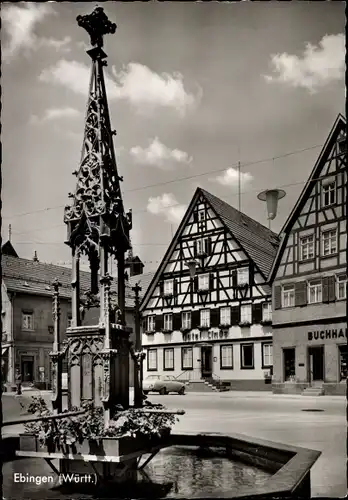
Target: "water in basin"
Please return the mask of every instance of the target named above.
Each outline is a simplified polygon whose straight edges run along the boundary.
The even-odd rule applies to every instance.
[[[180,447],[165,448],[145,467],[146,477],[139,475],[139,484],[115,485],[104,488],[93,489],[90,485],[80,485],[78,490],[64,490],[53,488],[57,478],[43,459],[25,459],[7,463],[3,467],[4,482],[3,487],[4,498],[12,500],[29,499],[57,499],[62,500],[88,498],[92,499],[105,498],[178,498],[182,497],[189,498],[203,491],[207,495],[213,493],[218,496],[218,492],[226,492],[237,486],[243,487],[248,486],[255,487],[266,481],[272,475],[260,469],[227,458],[222,451],[216,450],[212,453],[202,455],[196,448]],[[36,482],[19,482],[22,476],[33,478],[37,478]]]

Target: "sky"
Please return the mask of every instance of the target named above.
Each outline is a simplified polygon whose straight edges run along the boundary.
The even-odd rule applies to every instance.
[[[116,34],[106,36],[104,49],[109,56],[105,74],[112,126],[118,131],[114,141],[119,174],[125,178],[122,184],[125,208],[133,210],[132,240],[134,251],[145,263],[145,272],[157,268],[197,187],[202,187],[241,210],[264,225],[268,225],[265,204],[256,198],[263,189],[283,188],[287,196],[279,202],[277,218],[272,222],[272,230],[279,232],[291,211],[310,173],[338,113],[345,113],[344,65],[345,45],[344,31],[345,21],[344,2],[241,2],[237,3],[105,2],[103,7],[110,20],[117,23]],[[76,16],[90,13],[95,5],[91,3],[20,3],[2,3],[2,239],[6,242],[11,227],[11,240],[20,257],[31,259],[36,249],[39,261],[70,265],[70,249],[65,245],[66,227],[63,222],[63,209],[75,187],[73,172],[79,167],[90,66],[88,33],[77,25]],[[238,196],[238,161],[241,166],[241,197]]]

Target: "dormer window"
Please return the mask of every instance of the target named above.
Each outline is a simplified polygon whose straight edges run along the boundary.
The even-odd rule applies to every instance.
[[[198,222],[204,222],[206,219],[206,214],[205,210],[199,210],[198,213]]]
[[[322,183],[322,207],[326,207],[332,205],[336,203],[336,183],[334,179],[330,178],[331,179],[325,179]]]
[[[172,295],[173,295],[173,280],[165,280],[164,283],[163,292],[165,296]]]
[[[244,285],[249,284],[249,270],[246,266],[245,268],[238,268],[237,271],[237,285]]]

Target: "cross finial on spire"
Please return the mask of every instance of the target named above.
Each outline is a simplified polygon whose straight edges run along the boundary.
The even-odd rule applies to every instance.
[[[117,27],[115,23],[110,22],[102,7],[96,7],[94,11],[91,14],[82,16],[80,14],[76,19],[79,26],[85,29],[90,36],[92,46],[95,46],[99,48],[103,48],[103,36],[107,34],[111,34],[115,33]]]

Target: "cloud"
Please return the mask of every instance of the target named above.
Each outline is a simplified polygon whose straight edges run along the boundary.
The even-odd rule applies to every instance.
[[[171,193],[166,193],[154,198],[150,197],[148,201],[147,207],[147,211],[152,214],[160,215],[164,215],[167,221],[176,224],[180,223],[186,211],[187,207],[177,202],[175,196]]]
[[[320,88],[334,81],[343,80],[345,65],[345,38],[343,34],[325,35],[320,41],[318,46],[307,43],[302,56],[293,55],[285,53],[279,54],[275,54],[271,56],[271,64],[274,75],[265,75],[266,81],[283,83],[293,87],[301,87],[307,89],[310,93],[314,93]]]
[[[228,186],[238,186],[239,178],[239,170],[231,167],[225,171],[220,175],[210,179],[211,181],[220,183],[221,185]],[[247,172],[241,172],[240,178],[241,180],[241,185],[244,185],[249,182],[253,180],[253,176]]]
[[[188,109],[198,102],[201,94],[194,95],[187,93],[184,88],[182,75],[178,73],[169,74],[165,73],[160,75],[152,71],[146,66],[136,63],[130,63],[119,72],[112,68],[113,75],[116,80],[112,79],[105,73],[105,80],[109,99],[125,99],[140,112],[148,112],[157,107],[167,107],[175,109],[180,115],[184,116]],[[44,70],[39,77],[41,81],[63,85],[76,93],[85,95],[87,91],[90,71],[89,66],[79,62],[62,59],[54,65]]]
[[[37,115],[33,115],[29,121],[33,124],[40,124],[45,122],[59,119],[64,118],[73,118],[78,117],[82,114],[74,108],[68,107],[63,108],[50,108],[45,111],[42,117],[38,117]]]
[[[140,111],[148,111],[157,106],[173,108],[181,115],[184,116],[189,108],[190,108],[200,99],[201,90],[196,96],[187,92],[184,87],[183,76],[180,72],[168,73],[156,73],[146,66],[132,61],[119,72],[113,66],[112,71],[116,79],[120,98],[126,99]]]
[[[5,62],[9,62],[22,50],[26,56],[31,51],[36,50],[42,47],[51,47],[57,50],[68,50],[67,46],[71,41],[70,37],[66,37],[62,40],[56,40],[52,38],[39,38],[35,33],[36,25],[42,21],[49,15],[56,14],[52,6],[47,3],[40,4],[31,2],[23,3],[20,6],[12,4],[2,9],[2,16],[3,26],[9,38],[8,42],[3,48],[2,54]]]
[[[166,146],[156,137],[155,137],[146,149],[140,146],[135,146],[130,149],[130,153],[138,163],[141,163],[147,165],[153,165],[165,170],[170,170],[176,162],[188,165],[192,162],[192,157],[189,157],[188,153],[178,149],[171,149]]]

